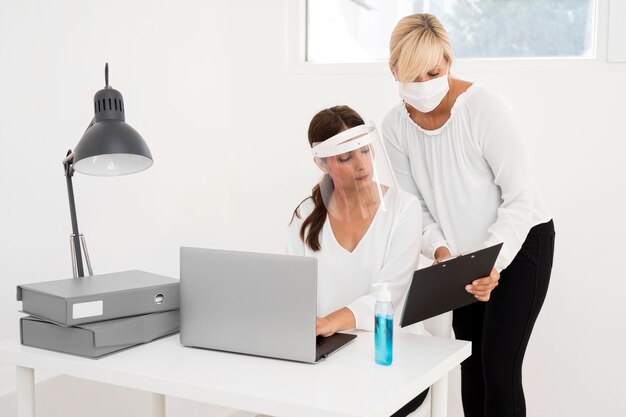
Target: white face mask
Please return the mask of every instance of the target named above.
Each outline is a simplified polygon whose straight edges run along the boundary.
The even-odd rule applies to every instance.
[[[402,99],[420,112],[427,113],[435,109],[441,102],[449,90],[447,72],[445,75],[423,82],[399,83],[399,94]]]

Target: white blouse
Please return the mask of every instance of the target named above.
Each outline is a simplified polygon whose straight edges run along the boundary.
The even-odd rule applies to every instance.
[[[475,83],[457,98],[448,121],[437,130],[425,130],[412,121],[402,101],[385,116],[382,125],[382,134],[400,187],[417,196],[422,206],[424,229],[422,247],[423,254],[433,259],[436,248],[446,246],[455,254],[475,250],[501,242],[505,243],[496,262],[496,269],[500,271],[507,267],[520,249],[531,227],[550,220],[553,216],[534,191],[527,147],[520,127],[509,104],[500,96],[479,84]]]
[[[336,240],[328,218],[319,234],[320,251],[314,252],[303,242],[299,235],[302,223],[315,208],[312,199],[305,200],[298,209],[300,217],[295,216],[289,227],[288,254],[293,255],[309,256],[318,258],[318,316],[325,316],[343,307],[350,308],[356,320],[356,328],[370,331],[374,330],[374,320],[375,292],[371,288],[372,284],[385,281],[389,283],[394,309],[394,323],[399,322],[402,304],[414,271],[418,265],[421,241],[420,235],[422,216],[418,200],[410,194],[400,190],[389,189],[385,195],[386,211],[379,208],[366,232],[354,250],[350,252],[341,246]],[[423,327],[416,332],[423,333]]]

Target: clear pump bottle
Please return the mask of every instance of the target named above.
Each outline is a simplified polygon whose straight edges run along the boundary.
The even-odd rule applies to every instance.
[[[391,365],[393,356],[393,307],[391,301],[391,296],[387,283],[373,284],[374,287],[380,287],[379,291],[376,293],[375,316],[375,363],[386,366]]]

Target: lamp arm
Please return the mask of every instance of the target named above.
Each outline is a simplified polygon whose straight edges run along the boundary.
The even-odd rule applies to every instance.
[[[73,152],[69,149],[63,163],[65,172],[68,195],[72,228],[72,238],[76,260],[76,264],[79,277],[84,277],[84,273],[79,232],[78,228],[75,203],[72,180],[74,170],[72,165],[73,163]]]

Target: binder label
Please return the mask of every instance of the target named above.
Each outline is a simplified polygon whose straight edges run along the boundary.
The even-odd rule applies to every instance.
[[[103,314],[103,300],[88,302],[81,303],[77,303],[73,305],[73,310],[72,315],[73,319],[77,319],[89,317],[99,316]]]

